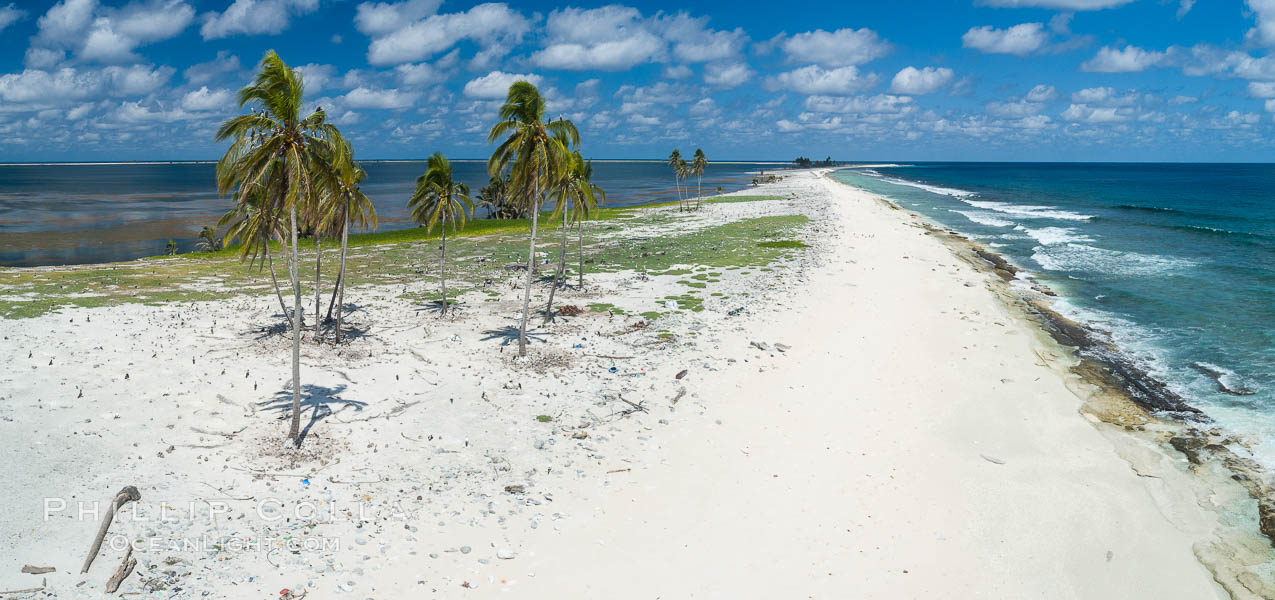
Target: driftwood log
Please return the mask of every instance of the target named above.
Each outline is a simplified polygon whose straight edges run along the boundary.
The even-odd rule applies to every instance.
[[[130,543],[124,556],[123,560],[113,576],[107,581],[106,588],[106,594],[114,593],[119,587],[124,579],[126,579],[133,571],[136,565],[136,559],[132,558],[132,546]]]
[[[81,573],[87,573],[101,547],[102,543],[113,520],[114,515],[120,507],[128,502],[141,500],[140,491],[134,486],[124,486],[113,499],[110,507],[104,516],[95,539],[83,565]]]

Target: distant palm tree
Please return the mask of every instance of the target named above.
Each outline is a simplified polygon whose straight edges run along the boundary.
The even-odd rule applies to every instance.
[[[697,177],[697,194],[696,209],[700,208],[702,201],[702,176],[708,164],[706,157],[701,148],[697,149],[694,154],[691,164],[691,173]]]
[[[446,236],[448,224],[456,231],[458,221],[461,226],[465,223],[467,210],[472,212],[473,207],[469,197],[469,188],[465,183],[454,181],[452,165],[441,152],[437,152],[428,158],[426,172],[417,179],[416,189],[408,204],[413,219],[422,224],[431,232],[436,225],[441,227],[440,277],[442,293],[441,314],[445,316],[448,306],[445,269],[446,259]]]
[[[334,177],[334,155],[344,142],[337,127],[328,123],[321,108],[306,117],[300,116],[304,100],[304,85],[301,76],[288,67],[273,50],[266,52],[254,83],[239,90],[239,105],[256,104],[260,109],[225,121],[216,133],[216,141],[234,139],[217,165],[218,193],[225,194],[236,188],[236,199],[242,202],[260,188],[270,193],[265,198],[273,214],[289,213],[291,263],[290,276],[294,294],[292,365],[292,386],[293,398],[289,438],[300,444],[300,340],[302,323],[301,286],[299,275],[298,232],[297,214],[299,206],[306,207],[316,198],[316,185],[324,185]]]
[[[165,254],[171,256],[176,255],[178,250],[177,244],[174,239],[170,239],[167,243],[165,247]]]
[[[361,228],[376,228],[378,222],[375,208],[371,200],[362,192],[360,185],[367,175],[364,169],[355,161],[349,148],[345,147],[340,149],[336,158],[336,185],[324,191],[334,196],[320,204],[328,207],[331,214],[329,218],[335,219],[341,234],[340,264],[335,287],[325,321],[332,320],[333,304],[337,304],[335,342],[341,342],[348,243],[348,237],[351,221],[357,222]]]
[[[562,233],[559,251],[559,259],[545,312],[544,323],[548,323],[552,317],[552,307],[554,295],[559,285],[565,270],[565,257],[569,232],[568,217],[573,216],[577,219],[581,219],[597,206],[597,196],[602,194],[601,189],[591,183],[590,179],[592,170],[591,165],[583,159],[579,152],[575,151],[568,156],[567,162],[554,189],[557,198],[552,218],[562,213]],[[580,234],[581,257],[580,270],[580,286],[583,286],[582,230]],[[568,206],[573,206],[569,211]]]
[[[201,231],[196,245],[196,249],[206,252],[214,252],[221,249],[224,239],[218,239],[215,227],[204,226]]]
[[[683,200],[680,182],[681,178],[680,165],[684,163],[681,157],[679,150],[675,148],[670,155],[667,163],[673,171],[675,176],[675,186],[678,194],[679,202],[679,210],[683,209]]]
[[[583,185],[577,185],[578,192],[574,201],[573,218],[577,226],[577,232],[579,267],[579,274],[578,287],[583,288],[584,267],[582,234],[583,222],[594,214],[600,204],[606,201],[605,192],[598,186],[591,183],[592,171],[591,161],[585,160],[582,165],[573,162],[572,168],[579,171],[578,182]]]
[[[542,194],[546,186],[562,168],[571,146],[579,145],[579,134],[573,123],[567,120],[545,121],[545,102],[536,87],[527,81],[517,81],[510,86],[506,100],[498,112],[501,120],[491,127],[488,138],[489,143],[505,137],[488,162],[489,176],[498,176],[508,168],[510,175],[510,186],[514,193],[526,198],[531,221],[527,279],[525,288],[519,340],[519,356],[526,355],[526,332],[535,267],[535,245]]]

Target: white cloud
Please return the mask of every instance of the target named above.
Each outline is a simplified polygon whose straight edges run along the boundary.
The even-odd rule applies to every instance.
[[[625,70],[653,60],[661,55],[665,45],[663,41],[651,34],[640,34],[619,40],[602,42],[591,45],[572,43],[555,44],[536,52],[531,58],[532,63],[545,68],[568,70],[597,70],[612,71]]]
[[[382,109],[390,109],[399,110],[411,107],[419,94],[400,91],[396,89],[371,89],[364,87],[358,87],[347,93],[343,98],[344,104],[351,108]]]
[[[689,114],[696,117],[707,117],[714,116],[720,113],[720,109],[712,98],[703,98],[691,106],[688,110]]]
[[[1268,99],[1275,98],[1275,82],[1249,82],[1247,88],[1248,95],[1253,98],[1264,99]]]
[[[704,79],[707,84],[722,88],[730,89],[740,86],[753,76],[753,71],[744,63],[712,63],[705,67]]]
[[[1041,22],[1018,24],[1007,29],[997,29],[990,26],[975,27],[968,30],[962,37],[963,46],[987,53],[997,53],[1024,56],[1042,48],[1048,40],[1049,34]]]
[[[1123,96],[1112,87],[1095,87],[1080,90],[1072,94],[1071,101],[1075,103],[1111,107],[1131,106],[1138,102],[1138,92],[1131,90]]]
[[[10,3],[8,6],[0,6],[0,31],[2,31],[10,25],[25,17],[28,13],[21,9],[17,8],[15,4]]]
[[[69,120],[80,120],[89,114],[95,106],[93,103],[85,103],[68,110],[66,117]]]
[[[147,106],[143,106],[141,101],[134,102],[123,102],[109,115],[112,120],[126,123],[171,122],[189,119],[196,116],[181,109],[163,110],[164,109],[154,110]]]
[[[988,115],[999,118],[1012,119],[1019,119],[1039,114],[1044,105],[1040,103],[1028,101],[1024,100],[1017,101],[997,102],[989,103],[986,107],[986,111]]]
[[[876,74],[861,74],[856,66],[848,66],[831,69],[824,69],[816,65],[810,65],[788,72],[780,73],[766,79],[766,87],[772,90],[784,88],[808,95],[850,95],[871,87],[877,83]]]
[[[1025,97],[1026,100],[1032,102],[1046,102],[1054,100],[1057,96],[1057,89],[1053,86],[1042,84],[1038,84],[1029,91]]]
[[[483,76],[474,79],[466,83],[463,89],[464,95],[471,98],[490,99],[505,99],[510,86],[517,81],[524,80],[538,86],[542,83],[542,77],[535,74],[518,74],[494,71]]]
[[[1176,18],[1180,20],[1190,11],[1194,4],[1196,0],[1180,0],[1179,10],[1176,13]]]
[[[1014,8],[1019,7],[1032,7],[1075,11],[1098,10],[1122,6],[1134,0],[982,0],[981,3],[989,6]]]
[[[850,66],[864,64],[888,54],[892,47],[874,31],[864,28],[858,30],[847,28],[829,32],[822,29],[798,34],[782,40],[778,43],[787,56],[788,63],[815,63],[822,66]]]
[[[200,17],[203,22],[200,32],[205,40],[218,39],[238,35],[277,34],[288,28],[292,17],[313,12],[318,8],[318,0],[236,0],[221,13],[211,12],[205,13]]]
[[[530,21],[504,4],[487,3],[475,6],[466,12],[433,15],[406,25],[381,37],[375,37],[370,44],[367,57],[369,63],[379,66],[416,62],[448,50],[465,39],[473,41],[481,47],[479,54],[487,61],[503,56],[530,30]]]
[[[807,110],[819,113],[897,114],[908,112],[915,107],[912,97],[895,95],[879,94],[872,96],[836,97],[826,96],[811,96],[805,100],[804,105]]]
[[[210,90],[207,86],[203,86],[198,90],[189,92],[184,95],[181,102],[181,107],[186,110],[194,112],[209,111],[227,111],[237,109],[237,102],[236,95],[231,91],[226,89]]]
[[[1246,3],[1255,16],[1256,26],[1246,33],[1246,38],[1266,46],[1275,46],[1275,0],[1246,0]]]
[[[371,37],[385,35],[426,17],[435,14],[441,4],[441,0],[409,0],[395,3],[365,2],[358,5],[355,20],[355,26],[357,30]]]
[[[241,67],[239,58],[222,49],[217,54],[216,58],[207,62],[195,64],[187,68],[183,73],[187,81],[195,85],[201,85],[209,82],[223,74],[238,71]]]
[[[891,81],[890,92],[894,94],[919,95],[929,94],[937,91],[947,85],[952,79],[954,75],[953,71],[948,68],[927,67],[920,69],[908,66],[898,72]]]
[[[127,67],[112,66],[96,70],[67,67],[53,71],[30,69],[0,76],[0,100],[17,104],[49,105],[74,100],[97,97],[104,94],[118,97],[141,96],[157,90],[171,78],[174,69],[167,67],[152,68],[140,65]]]
[[[309,63],[294,68],[302,77],[302,81],[307,94],[327,89],[336,78],[336,70],[334,66],[314,63]]]
[[[684,79],[691,76],[693,74],[693,70],[689,67],[684,65],[667,65],[662,72],[663,77],[670,79]]]
[[[1112,107],[1091,107],[1085,104],[1072,104],[1061,113],[1061,117],[1067,121],[1087,123],[1112,123],[1127,120],[1127,116],[1121,113],[1119,109]]]
[[[401,82],[407,85],[425,85],[443,82],[448,78],[447,74],[432,65],[428,63],[417,63],[415,64],[406,64],[398,65],[395,70],[399,77]]]
[[[96,0],[63,0],[50,8],[38,21],[38,33],[35,40],[39,45],[56,44],[65,47],[77,44],[82,38],[82,34],[92,21],[97,4]]]
[[[658,18],[654,28],[666,39],[673,42],[672,55],[678,60],[689,63],[730,60],[739,56],[748,40],[747,36],[743,29],[737,28],[731,31],[715,31],[707,27],[708,17],[694,18],[682,13],[669,17]]]
[[[1081,65],[1082,71],[1110,73],[1137,72],[1143,71],[1160,63],[1166,56],[1165,52],[1148,51],[1128,44],[1124,49],[1118,49],[1105,46],[1099,50],[1095,57]]]
[[[27,67],[48,68],[60,62],[65,56],[64,51],[70,49],[82,60],[109,63],[138,62],[142,59],[133,52],[137,47],[174,37],[186,29],[194,19],[195,10],[183,0],[153,0],[130,3],[121,8],[101,7],[94,0],[62,0],[37,21],[39,29],[27,54]]]

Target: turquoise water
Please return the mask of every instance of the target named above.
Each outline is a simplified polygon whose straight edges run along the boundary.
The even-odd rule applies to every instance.
[[[192,250],[202,226],[211,226],[233,203],[216,195],[215,164],[208,162],[185,163],[0,164],[0,266],[29,266],[112,262],[162,254],[169,239],[174,239],[183,253]],[[595,161],[593,181],[606,191],[609,207],[675,200],[677,196],[670,167],[658,161]],[[364,161],[367,178],[362,187],[377,207],[381,231],[414,227],[405,206],[424,168],[424,161]],[[710,163],[701,182],[704,193],[738,190],[750,184],[755,172],[777,168],[775,163],[721,163]],[[453,160],[456,178],[469,185],[474,198],[488,181],[485,161]]]
[[[1193,164],[1052,164],[936,163],[836,171],[834,177],[878,194],[983,243],[1061,294],[1059,312],[1106,331],[1127,357],[1231,431],[1249,436],[1266,465],[1275,465],[1275,165]]]

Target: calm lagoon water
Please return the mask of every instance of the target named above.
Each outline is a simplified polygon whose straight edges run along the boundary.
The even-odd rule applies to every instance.
[[[233,203],[216,195],[213,163],[114,163],[110,164],[0,164],[0,266],[26,266],[112,262],[162,254],[168,239],[176,239],[182,252],[192,249],[201,227],[213,224]],[[677,199],[672,174],[665,164],[653,161],[594,161],[594,181],[607,192],[609,206],[624,206]],[[363,188],[376,204],[381,230],[414,227],[405,208],[417,178],[425,170],[424,161],[364,161],[368,176]],[[711,163],[702,180],[706,194],[720,186],[730,192],[748,185],[756,172],[778,167],[772,163]],[[469,185],[474,196],[488,180],[485,161],[453,161],[457,177]]]

